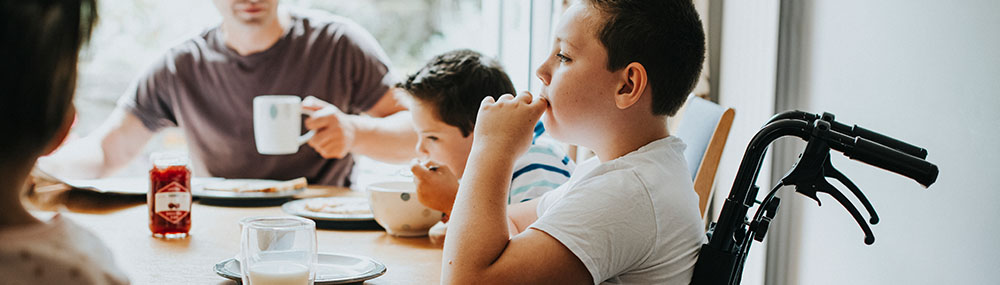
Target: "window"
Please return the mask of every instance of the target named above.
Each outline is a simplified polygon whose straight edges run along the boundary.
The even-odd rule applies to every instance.
[[[212,1],[199,0],[158,1],[154,0],[105,0],[99,5],[100,19],[92,39],[81,55],[80,70],[76,99],[78,114],[71,136],[82,136],[91,132],[103,122],[114,108],[118,99],[133,81],[168,49],[219,23],[220,17]],[[492,56],[499,54],[500,12],[496,9],[505,1],[493,0],[331,0],[321,1],[299,0],[285,0],[280,3],[285,7],[323,10],[350,18],[364,27],[375,36],[391,59],[394,73],[401,77],[416,70],[434,55],[453,49],[470,48]],[[179,130],[166,130],[155,136],[141,156],[118,175],[140,175],[147,165],[145,158],[150,151],[156,149],[185,149],[184,138]],[[517,8],[519,1],[506,1],[506,6]]]
[[[537,94],[541,86],[533,71],[544,61],[551,47],[553,29],[568,0],[347,0],[284,0],[280,3],[286,7],[324,10],[350,18],[364,27],[378,40],[391,59],[394,74],[401,77],[416,70],[428,59],[435,55],[458,48],[469,48],[497,58],[504,66],[517,90],[530,90]],[[100,20],[91,41],[82,54],[76,99],[78,117],[71,136],[87,135],[104,121],[130,83],[169,48],[217,24],[220,18],[212,2],[201,0],[104,0],[100,6]],[[146,168],[145,154],[155,149],[184,149],[184,138],[178,130],[165,130],[154,138],[135,162],[119,175],[136,175]],[[706,67],[700,86],[706,86],[708,72]],[[706,0],[698,0],[704,14]],[[703,87],[699,87],[699,94],[709,92]]]
[[[159,1],[155,0],[105,0],[99,7],[101,17],[94,36],[81,57],[76,104],[80,113],[74,134],[87,134],[104,120],[129,84],[167,49],[218,23],[221,19],[211,1],[193,0]],[[375,36],[392,60],[394,72],[400,76],[414,71],[433,55],[457,48],[469,48],[494,56],[498,54],[498,13],[495,8],[500,1],[496,0],[329,0],[325,1],[287,0],[281,3],[287,7],[324,10],[350,18],[363,26]]]

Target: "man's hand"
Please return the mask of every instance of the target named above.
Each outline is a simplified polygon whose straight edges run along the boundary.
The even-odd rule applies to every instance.
[[[502,95],[496,101],[491,97],[486,97],[482,102],[478,114],[474,132],[474,147],[484,147],[488,149],[504,149],[505,155],[511,157],[518,157],[524,154],[530,146],[533,128],[546,109],[548,102],[544,98],[532,95],[528,92],[523,92],[515,97],[509,94]]]
[[[85,137],[68,141],[49,155],[41,157],[37,160],[36,167],[52,176],[63,179],[90,179],[108,177],[121,168],[125,166],[135,158],[155,133],[146,128],[140,119],[125,108],[120,106],[114,109],[110,115],[100,126]]]
[[[353,123],[354,116],[343,113],[340,109],[331,104],[314,97],[310,96],[302,101],[302,108],[304,113],[313,113],[310,117],[305,120],[305,127],[309,130],[314,130],[316,133],[307,143],[325,158],[343,158],[350,152],[353,147],[356,133],[356,127]]]
[[[414,176],[414,181],[418,198],[421,203],[430,208],[441,211],[450,216],[459,187],[458,179],[454,174],[447,166],[434,164],[432,162],[424,163],[416,162],[411,167],[411,171]]]

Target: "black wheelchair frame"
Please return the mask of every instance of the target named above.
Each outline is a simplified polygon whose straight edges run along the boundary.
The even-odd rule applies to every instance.
[[[751,140],[744,155],[729,195],[724,204],[718,220],[710,226],[708,232],[709,242],[701,247],[691,284],[705,285],[728,284],[740,284],[744,264],[753,240],[762,241],[778,209],[780,199],[774,195],[784,186],[794,186],[795,191],[819,202],[817,193],[823,192],[830,195],[849,211],[865,234],[864,242],[869,245],[874,243],[874,235],[869,224],[877,224],[879,219],[872,205],[856,185],[842,173],[834,168],[830,161],[830,150],[836,150],[851,158],[910,178],[927,187],[937,181],[938,167],[926,160],[927,150],[855,125],[849,126],[834,120],[834,115],[829,113],[818,115],[800,111],[787,111],[773,116]],[[786,136],[794,136],[806,141],[806,146],[793,167],[761,201],[756,200],[759,189],[756,182],[767,147],[776,140]],[[869,214],[868,222],[842,192],[828,182],[826,178],[835,178],[854,194]],[[752,219],[747,219],[748,210],[756,204],[761,204]]]

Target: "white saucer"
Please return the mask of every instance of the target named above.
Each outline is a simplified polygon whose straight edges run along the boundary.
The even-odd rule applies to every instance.
[[[319,253],[316,268],[317,272],[315,284],[338,284],[355,283],[360,282],[378,277],[384,274],[386,270],[385,265],[370,258],[351,255],[328,253]],[[237,281],[241,281],[242,276],[240,266],[240,262],[234,258],[230,258],[217,263],[214,267],[215,272],[219,275],[226,278]]]

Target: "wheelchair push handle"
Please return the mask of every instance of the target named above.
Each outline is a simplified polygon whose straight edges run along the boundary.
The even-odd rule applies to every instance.
[[[853,151],[844,154],[853,159],[906,176],[927,187],[936,181],[939,171],[937,166],[925,160],[906,154],[871,141],[860,137],[855,140]]]
[[[850,137],[861,137],[871,141],[898,151],[925,160],[928,153],[926,149],[882,134],[856,125],[851,126],[834,120],[834,114],[826,112],[821,115],[806,112],[797,110],[780,112],[769,119],[768,123],[784,119],[794,119],[812,122],[820,119],[830,122],[832,130]]]

